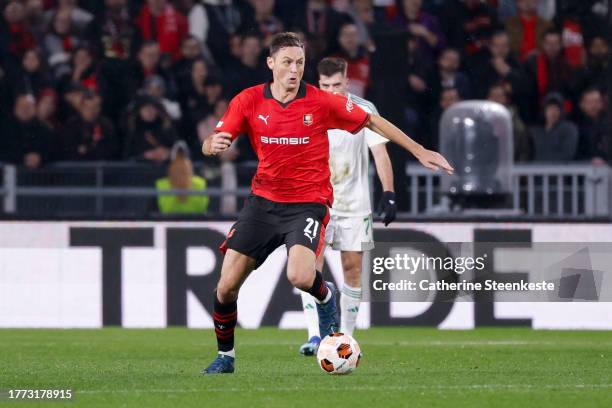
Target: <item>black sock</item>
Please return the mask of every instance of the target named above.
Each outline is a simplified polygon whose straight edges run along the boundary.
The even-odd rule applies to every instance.
[[[313,284],[309,290],[305,290],[319,301],[319,302],[323,302],[327,296],[329,291],[328,287],[326,286],[321,272],[317,271],[315,277]]]
[[[231,351],[234,347],[234,332],[237,322],[237,302],[235,301],[225,304],[220,303],[215,292],[215,300],[214,305],[213,318],[215,329],[215,333],[217,338],[218,350],[224,352]]]

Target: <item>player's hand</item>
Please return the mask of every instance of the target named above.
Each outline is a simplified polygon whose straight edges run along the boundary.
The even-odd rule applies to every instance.
[[[439,170],[440,168],[447,172],[450,176],[454,173],[454,169],[448,162],[440,153],[426,149],[422,149],[422,151],[416,155],[417,158],[422,165],[427,168],[433,170]]]
[[[384,225],[387,226],[396,219],[397,206],[395,199],[395,193],[390,191],[385,191],[379,203],[378,208],[378,214],[379,216],[384,212],[385,215],[383,221]]]
[[[210,136],[210,140],[209,144],[210,152],[209,154],[215,155],[228,149],[231,145],[232,141],[230,133],[224,132],[219,132]],[[203,146],[203,152],[206,156],[205,148],[206,142]]]

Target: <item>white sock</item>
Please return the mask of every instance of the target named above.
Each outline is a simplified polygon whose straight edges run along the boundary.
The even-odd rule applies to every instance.
[[[314,336],[319,337],[318,316],[315,300],[317,300],[313,296],[306,292],[300,291],[302,302],[304,314],[307,323],[308,333],[308,339]]]
[[[357,288],[354,288],[344,284],[341,291],[340,301],[341,317],[341,323],[340,332],[347,334],[352,336],[354,331],[361,301],[362,293],[361,287]]]
[[[230,357],[235,358],[235,349],[233,349],[229,351],[218,351],[218,354],[225,355]]]

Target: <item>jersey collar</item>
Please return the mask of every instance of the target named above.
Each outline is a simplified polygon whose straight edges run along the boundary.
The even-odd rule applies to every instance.
[[[304,81],[300,81],[300,85],[297,93],[295,98],[285,103],[279,101],[275,101],[284,108],[285,108],[292,102],[298,99],[306,98],[306,84]],[[264,99],[274,99],[271,90],[271,80],[264,85]]]

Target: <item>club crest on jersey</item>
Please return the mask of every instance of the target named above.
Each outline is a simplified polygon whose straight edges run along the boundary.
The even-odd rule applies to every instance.
[[[313,114],[305,114],[303,117],[303,121],[304,125],[309,126],[311,126],[313,122]]]

